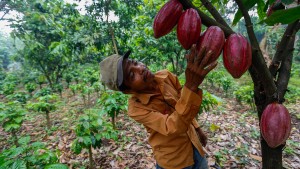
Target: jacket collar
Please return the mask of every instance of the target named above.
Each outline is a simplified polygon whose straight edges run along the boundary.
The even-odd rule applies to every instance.
[[[164,83],[168,76],[168,74],[166,73],[161,73],[160,71],[155,73],[155,80],[159,86],[159,88],[161,92],[161,93],[146,94],[142,93],[136,93],[132,95],[134,97],[143,104],[148,104],[150,100],[151,97],[159,95],[165,91],[163,91],[164,89]]]

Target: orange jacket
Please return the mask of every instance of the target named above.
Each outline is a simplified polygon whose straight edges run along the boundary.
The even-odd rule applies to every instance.
[[[182,88],[176,76],[166,70],[162,70],[155,74],[155,80],[158,82],[161,93],[147,94],[132,94],[129,100],[128,111],[128,115],[136,121],[144,125],[147,131],[150,135],[148,140],[153,150],[154,156],[158,164],[165,169],[179,169],[193,165],[194,161],[193,158],[193,151],[192,144],[195,146],[202,156],[205,154],[194,127],[199,127],[195,119],[200,107],[202,100],[202,90],[199,90],[199,93],[195,93],[185,87]]]

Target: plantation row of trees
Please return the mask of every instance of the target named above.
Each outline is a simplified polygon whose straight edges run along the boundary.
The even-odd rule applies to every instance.
[[[16,133],[20,131],[22,124],[29,112],[44,112],[46,119],[46,129],[52,130],[51,113],[60,111],[64,104],[70,103],[63,98],[81,97],[84,112],[80,118],[76,118],[77,124],[75,131],[77,137],[74,142],[74,152],[80,153],[83,147],[89,150],[90,157],[90,167],[93,168],[91,147],[96,148],[100,146],[102,138],[118,138],[115,129],[115,117],[121,112],[126,110],[126,97],[114,92],[108,91],[99,81],[99,62],[109,55],[116,53],[122,54],[130,48],[133,52],[131,57],[142,61],[155,71],[166,68],[179,76],[182,84],[184,83],[184,73],[185,65],[184,56],[187,52],[178,43],[175,31],[159,39],[154,39],[152,30],[153,19],[160,8],[165,4],[166,0],[137,0],[133,1],[115,0],[92,0],[90,4],[85,6],[86,14],[81,14],[75,4],[69,4],[59,0],[46,1],[34,0],[16,1],[2,0],[0,4],[0,9],[2,13],[1,20],[8,20],[13,31],[8,35],[1,33],[0,40],[0,95],[3,102],[0,106],[1,114],[0,122],[6,132],[11,133],[15,147],[11,149],[4,148],[0,160],[7,161],[6,157],[22,159],[18,155],[41,149],[46,149],[45,145],[30,142],[29,136],[18,138]],[[299,33],[299,12],[279,11],[280,17],[273,16],[266,20],[266,10],[275,0],[263,1],[243,1],[237,0],[233,5],[227,0],[210,2],[205,0],[198,1],[180,0],[186,9],[192,7],[198,9],[203,22],[202,33],[209,25],[217,25],[221,27],[227,36],[234,32],[239,32],[248,37],[253,49],[253,65],[250,69],[246,83],[242,83],[231,78],[220,63],[218,70],[211,72],[206,79],[206,85],[224,92],[227,98],[233,96],[238,100],[251,106],[260,116],[264,107],[273,100],[269,98],[274,92],[281,79],[285,81],[278,99],[282,101],[289,77],[299,77],[300,48]],[[274,150],[269,148],[263,141],[264,148],[263,159],[264,168],[274,168],[282,166],[282,152],[280,148]],[[40,159],[33,154],[29,159],[18,161],[10,160],[6,165],[42,166],[59,162],[50,153],[37,162],[32,159]],[[283,68],[281,78],[277,77],[279,71],[271,68],[274,78],[277,82],[264,81],[270,79],[266,70],[268,66],[283,62],[283,54],[287,54],[287,68]],[[218,100],[207,91],[200,112],[207,111],[218,104]],[[289,85],[286,99],[291,103],[296,102],[299,91],[296,80]],[[17,12],[17,17],[7,19],[6,16],[12,12]],[[294,4],[294,1],[283,1],[286,6]],[[255,11],[258,15],[249,16],[247,11]],[[265,75],[263,81],[257,76],[258,72]],[[64,97],[63,93],[67,90],[73,95]],[[117,17],[114,21],[110,19],[111,12]],[[286,40],[286,36],[292,37],[290,41]],[[29,142],[34,145],[25,146]],[[112,123],[106,123],[109,118]],[[104,119],[103,114],[107,114]]]

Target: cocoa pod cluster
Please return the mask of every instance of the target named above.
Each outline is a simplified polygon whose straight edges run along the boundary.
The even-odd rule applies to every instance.
[[[169,0],[159,11],[155,17],[153,24],[154,36],[155,38],[159,38],[170,33],[177,25],[177,37],[178,41],[184,49],[189,50],[193,44],[196,44],[197,51],[200,52],[204,50],[206,52],[212,51],[213,53],[211,56],[210,63],[218,59],[223,50],[223,60],[224,66],[229,73],[235,78],[240,78],[248,69],[252,63],[252,59],[251,46],[245,37],[240,34],[233,34],[228,37],[226,41],[224,33],[220,27],[216,26],[211,26],[207,28],[205,32],[201,34],[201,25],[202,27],[201,19],[196,9],[190,8],[184,11],[182,4],[177,0]]]
[[[177,26],[177,38],[179,42],[184,49],[189,50],[193,44],[196,44],[196,50],[199,52],[213,52],[209,61],[211,63],[218,59],[223,50],[223,65],[233,78],[240,78],[248,69],[252,63],[252,51],[251,46],[246,38],[242,34],[236,33],[229,35],[226,40],[223,30],[217,26],[211,26],[206,29],[206,31],[201,34],[201,19],[197,11],[192,8],[183,11],[183,5],[177,0],[169,0],[160,10],[156,16],[153,23],[154,37],[159,38],[169,33]],[[281,104],[275,102],[268,105],[263,112],[260,121],[260,127],[262,135],[268,145],[272,148],[274,148],[285,143],[291,132],[291,118],[287,109]],[[275,10],[280,7],[281,1],[277,0],[269,7],[268,16]]]
[[[291,118],[287,108],[283,105],[275,102],[268,105],[267,106],[264,110],[261,117],[260,123],[260,127],[262,135],[269,147],[274,148],[278,147],[279,145],[284,144],[288,137],[289,137],[291,130]]]

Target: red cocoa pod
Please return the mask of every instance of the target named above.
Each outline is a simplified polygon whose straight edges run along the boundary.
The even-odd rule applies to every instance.
[[[291,118],[287,108],[283,105],[275,102],[268,105],[267,106],[264,110],[261,117],[260,127],[262,135],[265,140],[269,146],[269,147],[274,148],[280,145],[285,143],[290,134],[291,128]]]
[[[267,17],[269,17],[273,12],[272,6],[274,5],[271,6],[269,7],[267,13]]]
[[[153,25],[154,35],[155,38],[159,38],[167,34],[172,31],[173,27],[174,28],[178,21],[182,13],[183,9],[183,7],[181,3],[177,0],[170,0],[161,8],[155,17]]]
[[[224,66],[229,73],[235,78],[239,78],[247,71],[250,66],[252,62],[252,55],[251,46],[247,40],[244,36],[238,33],[234,33],[236,34],[231,34],[227,39],[224,45],[223,52],[223,60]]]
[[[268,17],[275,11],[282,9],[286,8],[285,7],[281,2],[281,0],[276,0],[276,2],[275,2],[269,6],[267,13],[267,17]]]
[[[193,44],[196,44],[199,38],[201,31],[201,19],[197,11],[198,10],[192,9],[194,8],[189,8],[182,14],[178,22],[177,29],[177,39],[184,49],[189,50]]]
[[[225,37],[224,33],[221,28],[220,28],[217,26],[210,26],[200,37],[197,43],[196,48],[198,52],[201,50],[205,50],[206,52],[211,51],[213,51],[213,53],[210,58],[209,63],[213,62],[213,61],[217,60],[221,53],[225,42]]]

